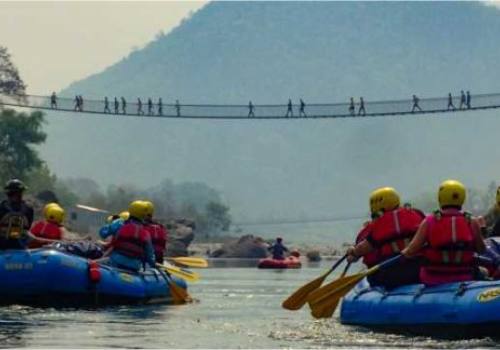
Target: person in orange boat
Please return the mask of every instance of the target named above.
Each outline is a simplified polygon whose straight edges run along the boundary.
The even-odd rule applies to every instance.
[[[145,229],[150,233],[151,240],[154,250],[156,262],[162,264],[164,259],[168,237],[168,232],[163,225],[157,222],[153,219],[154,211],[154,204],[150,201],[144,201],[146,208],[146,216],[144,222]]]
[[[275,243],[267,249],[272,253],[272,255],[273,259],[278,260],[284,260],[285,258],[285,253],[290,251],[289,250],[283,243],[283,239],[281,237],[277,237]]]
[[[44,208],[43,212],[44,216],[44,220],[41,220],[34,223],[30,231],[36,238],[41,238],[45,240],[36,239],[29,242],[29,249],[38,248],[55,241],[63,240],[63,234],[62,225],[65,215],[65,210],[56,203],[49,203]]]
[[[364,262],[368,267],[376,265],[400,253],[410,242],[425,216],[420,210],[414,209],[407,205],[400,207],[400,196],[393,187],[384,187],[376,190],[370,195],[370,206],[373,219],[358,235],[358,243],[347,250],[348,261],[353,262],[363,256]],[[401,285],[418,283],[419,279],[420,259],[403,259],[399,263],[370,275],[368,279],[371,286],[381,286],[391,289]]]
[[[420,269],[420,276],[421,282],[427,285],[435,285],[445,283],[473,280],[476,274],[475,253],[481,253],[486,249],[477,220],[461,209],[466,199],[466,187],[457,180],[447,180],[440,184],[438,192],[438,200],[440,209],[427,217],[420,226],[415,236],[407,248],[403,250],[403,256],[412,257],[422,251],[426,262]]]

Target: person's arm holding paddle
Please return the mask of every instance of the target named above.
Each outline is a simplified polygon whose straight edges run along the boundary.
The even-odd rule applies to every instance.
[[[407,258],[411,258],[417,255],[421,250],[424,246],[427,240],[427,222],[425,219],[420,225],[415,235],[406,248],[401,252],[403,256]]]

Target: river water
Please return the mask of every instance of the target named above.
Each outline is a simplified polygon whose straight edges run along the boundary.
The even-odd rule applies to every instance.
[[[364,329],[340,325],[337,317],[326,320],[316,321],[310,316],[306,307],[294,313],[280,308],[281,301],[298,287],[321,274],[332,262],[327,260],[320,265],[305,265],[303,269],[280,271],[255,269],[255,261],[234,263],[214,261],[211,268],[200,270],[202,278],[199,282],[190,286],[190,294],[199,301],[192,304],[177,306],[160,305],[131,307],[116,307],[97,310],[69,310],[39,309],[20,306],[5,307],[0,309],[0,347],[40,347],[61,348],[74,347],[183,348],[372,348],[380,347],[401,348],[498,348],[500,344],[488,338],[463,341],[446,341],[420,337],[374,333]]]

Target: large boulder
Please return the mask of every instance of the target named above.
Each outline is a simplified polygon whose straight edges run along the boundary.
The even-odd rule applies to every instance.
[[[194,230],[196,226],[193,221],[188,220],[184,219],[180,219],[173,222],[168,223],[167,227],[169,231],[169,239],[167,245],[166,256],[171,257],[188,256],[188,248],[191,243],[194,239],[195,235]]]
[[[216,250],[209,256],[217,258],[252,258],[254,259],[267,257],[268,253],[268,246],[262,238],[251,235],[245,235],[238,239],[223,245],[222,248]]]

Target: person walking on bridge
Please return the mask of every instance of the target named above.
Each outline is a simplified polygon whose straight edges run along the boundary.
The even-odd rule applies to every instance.
[[[126,114],[126,108],[127,104],[125,99],[122,95],[121,99],[122,107],[122,113],[125,114]]]
[[[162,98],[159,98],[157,106],[158,114],[160,116],[164,115],[163,114],[163,105]]]
[[[463,90],[461,90],[461,95],[459,109],[464,109],[464,107],[466,104],[466,96]]]
[[[293,107],[291,99],[289,99],[287,106],[287,111],[285,117],[287,118],[291,116],[293,119]]]
[[[358,112],[358,116],[360,115],[365,116],[366,114],[365,106],[363,97],[360,97],[360,104]]]
[[[104,99],[104,113],[110,113],[109,102],[107,95]]]
[[[305,112],[305,106],[306,106],[303,100],[301,98],[300,101],[300,106],[299,113],[299,117],[304,116],[302,117],[307,117],[306,113]]]
[[[137,101],[137,114],[140,115],[144,115],[144,113],[142,109],[142,102],[140,98],[138,98]]]
[[[177,117],[181,117],[181,107],[178,99],[177,98],[175,105],[176,113]]]
[[[466,105],[467,109],[471,109],[471,96],[469,91],[467,91],[466,94]]]
[[[419,105],[419,98],[415,95],[413,95],[413,104],[412,111],[410,112],[414,113],[417,108],[421,113],[422,111],[422,110]]]
[[[74,111],[80,111],[80,100],[78,95],[76,95],[74,101],[75,105],[74,107]]]
[[[148,98],[148,115],[154,115],[153,108],[153,103],[151,99],[152,98]]]
[[[51,108],[53,109],[57,109],[57,97],[55,92],[53,92],[50,99],[51,103]]]
[[[352,96],[350,99],[350,104],[348,110],[350,115],[353,116],[355,115],[355,104],[354,99]]]
[[[453,98],[451,93],[449,93],[448,96],[448,103],[447,110],[451,110],[450,109],[454,110],[456,109],[453,103]]]
[[[249,101],[248,109],[249,109],[248,117],[255,117],[254,111],[254,107],[252,103],[252,101]]]
[[[119,103],[117,97],[114,97],[114,113],[117,114],[119,113]]]

